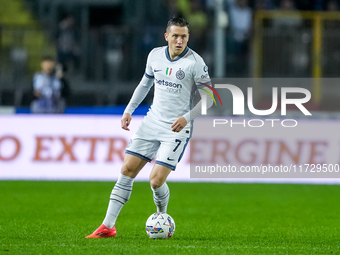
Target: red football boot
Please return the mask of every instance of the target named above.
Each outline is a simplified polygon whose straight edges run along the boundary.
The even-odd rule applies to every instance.
[[[92,234],[87,236],[86,238],[103,238],[112,237],[116,236],[116,232],[115,225],[112,229],[107,228],[103,223],[99,228],[95,230]]]

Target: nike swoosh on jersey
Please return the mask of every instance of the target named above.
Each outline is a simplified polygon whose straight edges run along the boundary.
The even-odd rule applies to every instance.
[[[175,159],[170,159],[168,156],[167,160],[172,161]]]
[[[163,70],[159,70],[155,69],[154,72],[158,72]]]

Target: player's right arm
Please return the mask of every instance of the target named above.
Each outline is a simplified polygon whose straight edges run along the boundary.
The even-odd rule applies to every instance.
[[[122,129],[129,131],[131,130],[128,127],[131,121],[131,118],[132,120],[131,114],[127,113],[124,113],[121,120],[121,125]]]
[[[154,76],[152,68],[150,64],[150,56],[152,52],[151,52],[148,57],[145,73],[142,78],[140,82],[136,88],[129,103],[126,108],[122,117],[121,124],[122,128],[129,131],[128,127],[131,121],[131,116],[134,111],[140,104],[144,99],[148,93],[151,87],[153,86]]]

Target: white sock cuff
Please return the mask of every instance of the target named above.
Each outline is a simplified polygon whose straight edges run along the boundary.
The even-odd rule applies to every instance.
[[[165,181],[164,184],[158,188],[156,189],[154,189],[151,187],[152,190],[157,193],[161,193],[167,190],[168,188],[168,186]]]
[[[117,182],[118,183],[122,185],[131,186],[132,186],[133,182],[134,182],[134,178],[129,177],[122,174],[120,174],[118,179]]]

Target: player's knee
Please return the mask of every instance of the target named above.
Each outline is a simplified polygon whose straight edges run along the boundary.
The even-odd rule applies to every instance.
[[[152,189],[156,189],[162,186],[164,182],[163,182],[159,179],[155,178],[151,178],[153,179],[150,179],[150,185]]]
[[[121,173],[126,176],[134,178],[135,174],[136,176],[136,171],[137,171],[135,166],[133,164],[125,163],[124,163],[121,170]]]

